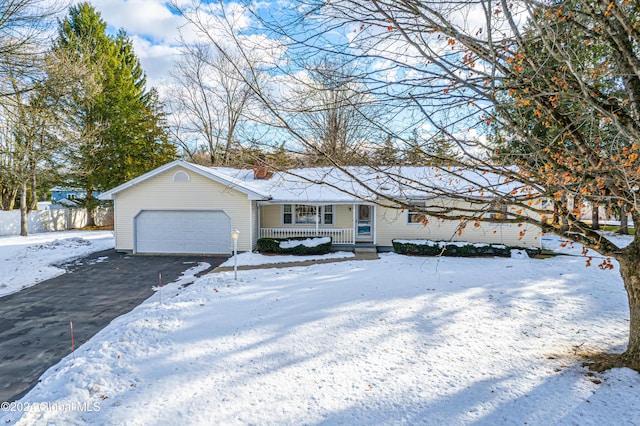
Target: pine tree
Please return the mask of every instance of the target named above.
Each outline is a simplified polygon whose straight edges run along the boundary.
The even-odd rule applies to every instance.
[[[90,3],[82,3],[70,8],[68,17],[60,22],[58,37],[54,44],[52,55],[58,56],[84,70],[79,76],[78,89],[67,93],[66,98],[70,144],[65,157],[65,166],[69,171],[67,183],[85,188],[87,194],[86,206],[90,211],[89,225],[93,224],[93,211],[97,203],[94,196],[95,191],[104,191],[142,174],[176,157],[175,147],[169,143],[161,105],[155,90],[146,90],[146,76],[125,32],[121,31],[115,36],[107,35],[107,25]]]
[[[374,158],[377,164],[382,165],[398,165],[401,161],[399,157],[400,151],[396,146],[393,141],[393,137],[389,134],[384,141],[376,150],[374,154]]]

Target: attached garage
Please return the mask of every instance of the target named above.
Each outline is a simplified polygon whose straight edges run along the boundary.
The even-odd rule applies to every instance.
[[[134,217],[134,253],[145,254],[232,254],[232,241],[231,237],[232,225],[231,219],[223,210],[142,210]]]
[[[117,251],[126,253],[153,254],[229,255],[233,252],[232,230],[238,229],[237,251],[253,251],[258,233],[257,202],[270,199],[270,195],[260,193],[243,179],[238,178],[253,173],[251,169],[232,170],[234,175],[225,174],[216,169],[176,160],[129,181],[100,195],[100,200],[113,200],[115,247]]]

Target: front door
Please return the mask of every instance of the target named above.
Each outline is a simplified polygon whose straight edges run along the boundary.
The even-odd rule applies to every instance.
[[[373,242],[373,236],[372,227],[373,229],[372,217],[373,207],[369,205],[357,205],[357,212],[356,235],[356,242]]]

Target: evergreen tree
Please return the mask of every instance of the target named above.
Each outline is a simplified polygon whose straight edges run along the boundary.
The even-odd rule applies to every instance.
[[[393,141],[393,137],[389,134],[382,144],[382,145],[377,148],[374,154],[374,158],[377,164],[382,165],[398,165],[401,161],[399,155],[400,155],[400,151],[395,145]]]
[[[89,225],[93,224],[93,211],[97,203],[94,196],[95,191],[102,191],[118,185],[175,158],[177,154],[173,145],[169,143],[161,104],[155,90],[146,90],[146,76],[133,50],[132,43],[122,30],[115,36],[107,35],[107,25],[90,3],[81,3],[70,8],[68,17],[60,22],[58,37],[55,42],[52,54],[85,70],[79,76],[78,89],[65,94],[68,118],[66,128],[70,142],[64,165],[69,171],[67,183],[84,188],[87,193],[86,206],[91,211]]]

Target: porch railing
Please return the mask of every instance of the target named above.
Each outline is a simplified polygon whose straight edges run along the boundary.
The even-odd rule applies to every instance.
[[[279,238],[302,237],[331,237],[333,244],[355,244],[353,229],[318,229],[316,233],[316,228],[260,228],[260,238]]]

